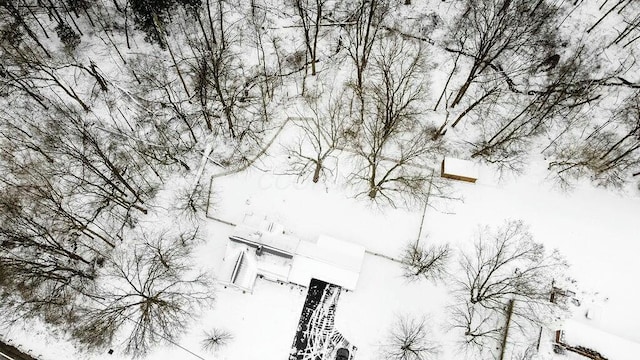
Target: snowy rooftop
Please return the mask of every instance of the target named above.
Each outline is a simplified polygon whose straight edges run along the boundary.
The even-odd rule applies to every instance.
[[[583,321],[575,319],[571,319],[566,321],[563,327],[564,337],[566,343],[572,346],[582,346],[597,351],[607,358],[613,360],[637,360],[640,353],[640,343],[635,342],[599,329],[588,324]]]
[[[265,253],[259,256],[253,251],[244,250],[246,256],[242,264],[255,263],[256,269],[253,276],[259,274],[273,280],[286,281],[306,287],[312,278],[314,278],[337,285],[349,290],[355,290],[363,260],[365,252],[364,247],[327,236],[320,235],[317,242],[301,241],[294,237],[282,234],[282,230],[275,233],[256,230],[246,226],[239,226],[231,237],[232,243],[244,244],[247,248],[261,246],[265,247]],[[234,278],[234,270],[240,251],[236,246],[228,246],[221,272],[223,280]],[[245,280],[242,284],[253,284],[253,282]],[[271,252],[277,255],[267,254]]]
[[[348,290],[355,290],[363,260],[365,251],[364,247],[336,239],[326,236],[320,236],[317,243],[302,241],[299,246],[295,256],[289,277],[289,281],[300,285],[307,286],[312,277],[340,286]]]
[[[443,161],[442,172],[443,177],[455,178],[457,179],[475,182],[478,178],[479,174],[477,166],[471,161],[458,159],[449,157],[445,157]]]

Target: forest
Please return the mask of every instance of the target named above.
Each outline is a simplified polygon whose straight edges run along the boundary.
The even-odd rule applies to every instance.
[[[10,324],[34,317],[63,330],[86,351],[105,347],[125,331],[127,352],[142,356],[159,341],[174,341],[198,309],[214,304],[213,277],[192,265],[192,250],[205,240],[198,230],[209,202],[210,173],[233,174],[249,168],[276,143],[286,150],[286,173],[304,182],[323,183],[342,173],[349,196],[369,201],[381,208],[419,208],[431,197],[446,199],[455,196],[437,172],[444,155],[489,165],[505,177],[524,173],[531,158],[543,158],[548,167],[548,178],[563,192],[584,181],[617,192],[640,184],[640,7],[634,0],[356,0],[0,0],[0,287],[2,322]],[[463,329],[468,345],[482,348],[487,341],[500,341],[500,333],[487,319],[504,310],[508,293],[520,296],[528,306],[512,310],[515,321],[540,321],[542,292],[535,284],[546,276],[542,271],[566,266],[561,259],[544,254],[519,222],[506,222],[502,228],[486,231],[504,242],[478,245],[476,255],[466,254],[459,265],[468,276],[451,280],[454,287],[470,298],[452,312],[453,328]],[[438,282],[448,276],[439,264],[450,252],[447,247],[407,248],[404,259],[408,274]],[[504,255],[506,262],[487,275],[485,266]],[[280,140],[283,128],[294,128],[298,137]],[[424,3],[439,3],[447,11],[433,12]],[[519,262],[527,264],[517,276],[508,275]]]

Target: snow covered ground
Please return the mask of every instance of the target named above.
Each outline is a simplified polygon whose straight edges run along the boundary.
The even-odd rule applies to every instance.
[[[566,329],[568,337],[583,335],[591,328],[597,328],[593,347],[607,355],[608,348],[599,349],[600,342],[610,345],[620,339],[624,340],[610,355],[610,360],[622,360],[614,355],[615,351],[635,351],[640,345],[640,314],[637,310],[640,242],[640,192],[633,188],[617,193],[582,183],[569,193],[561,190],[545,179],[547,173],[544,159],[532,159],[525,174],[499,179],[491,167],[480,167],[478,181],[474,184],[451,180],[456,200],[432,199],[434,207],[426,211],[421,240],[453,244],[453,248],[462,248],[471,242],[474,231],[480,225],[497,225],[508,219],[521,219],[530,226],[535,239],[552,248],[558,248],[568,259],[581,292],[576,295],[583,303]],[[429,314],[435,338],[443,347],[442,360],[459,359],[453,340],[446,333],[446,306],[450,298],[444,287],[424,282],[407,282],[397,261],[403,246],[417,238],[423,214],[421,205],[410,209],[379,207],[364,199],[353,199],[353,189],[347,187],[340,171],[334,182],[314,184],[307,180],[301,184],[295,176],[283,175],[281,140],[290,138],[286,128],[268,154],[246,171],[213,179],[210,215],[238,225],[249,215],[282,224],[285,233],[312,242],[321,235],[327,235],[365,247],[367,251],[355,291],[341,293],[336,316],[336,326],[358,349],[357,360],[375,360],[386,341],[387,331],[397,316],[406,314],[416,316]],[[218,284],[216,303],[195,320],[176,346],[159,346],[149,355],[148,359],[284,360],[289,354],[307,290],[298,286],[258,279],[251,293]],[[70,344],[52,340],[48,330],[36,323],[33,328],[24,329],[16,327],[3,333],[5,337],[23,341],[41,360],[74,359],[128,359],[115,344],[113,355],[105,354],[82,355]],[[218,275],[229,236],[235,227],[208,218],[203,224],[206,243],[197,251],[198,265]],[[207,353],[200,348],[204,331],[219,327],[231,332],[234,338],[216,353]],[[442,63],[434,73],[432,82],[442,84],[448,73],[448,63]],[[599,315],[591,320],[584,316],[588,310]],[[453,5],[436,3],[440,10]]]
[[[600,316],[590,321],[577,313],[575,323],[583,323],[624,339],[635,346],[640,342],[640,314],[635,310],[640,291],[636,286],[640,265],[636,262],[640,247],[637,241],[640,200],[637,189],[619,194],[583,185],[570,192],[562,192],[545,180],[544,162],[534,162],[527,173],[516,178],[495,179],[490,168],[481,167],[477,184],[452,181],[456,193],[462,200],[436,200],[436,209],[427,209],[423,232],[423,241],[448,242],[461,247],[471,242],[473,233],[478,225],[496,225],[507,219],[521,219],[530,225],[536,240],[561,251],[572,265],[572,273],[583,293],[576,294],[582,301],[581,312],[597,307]],[[296,182],[296,178],[251,168],[239,174],[215,179],[213,185],[215,202],[212,214],[229,222],[240,223],[247,213],[282,224],[286,233],[309,241],[325,234],[361,245],[369,251],[397,258],[403,245],[416,239],[423,209],[376,208],[366,201],[353,199],[347,189],[336,186]],[[181,347],[158,347],[148,359],[286,359],[290,350],[306,291],[301,287],[258,279],[251,294],[220,285],[214,307],[198,319],[180,341]],[[366,253],[356,291],[341,294],[336,315],[336,327],[358,348],[357,359],[374,359],[385,342],[386,333],[396,316],[430,314],[436,339],[443,344],[442,359],[457,359],[452,340],[447,337],[445,307],[449,298],[444,288],[421,282],[407,283],[396,261]],[[206,244],[197,253],[200,265],[216,273],[222,261],[229,236],[235,227],[208,219],[205,231]],[[204,331],[215,327],[229,330],[234,339],[215,354],[205,353],[200,346]],[[50,340],[30,342],[34,354],[46,354],[42,360],[56,359],[75,350],[69,345],[55,347],[56,351],[51,351]],[[46,339],[45,331],[26,332],[15,328],[5,336],[19,339],[25,336]],[[77,358],[104,359],[123,359],[116,346],[114,355],[98,354],[87,357],[76,354]]]
[[[583,184],[570,192],[563,192],[545,180],[544,163],[540,161],[532,166],[527,173],[516,178],[495,179],[490,168],[482,167],[477,184],[453,182],[457,194],[463,201],[437,201],[436,206],[443,211],[427,210],[423,231],[431,240],[462,245],[469,242],[478,225],[497,225],[505,219],[521,219],[530,225],[535,238],[551,248],[558,248],[568,259],[572,266],[572,274],[585,294],[576,295],[584,301],[597,301],[607,314],[594,321],[603,330],[636,342],[640,341],[640,314],[632,310],[639,293],[635,279],[639,273],[636,261],[640,245],[635,241],[640,207],[638,193],[618,194]],[[283,224],[285,230],[303,238],[311,239],[326,233],[364,246],[367,250],[397,257],[402,246],[417,237],[422,210],[378,209],[363,201],[351,199],[342,188],[327,188],[323,185],[297,184],[294,177],[276,175],[253,169],[232,177],[216,179],[213,186],[223,197],[219,198],[216,212],[235,222],[245,213],[259,214]],[[373,359],[395,315],[404,312],[415,314],[441,312],[446,302],[446,293],[441,289],[425,283],[406,283],[396,262],[367,254],[356,291],[342,294],[336,320],[343,334],[359,347],[358,358]],[[444,318],[436,316],[434,320],[436,332],[443,332]],[[229,354],[235,354],[235,348],[248,348],[238,341],[228,347]],[[286,324],[281,324],[272,332],[280,334],[280,325],[284,331]],[[235,329],[239,334],[248,330],[243,326]],[[216,307],[225,308],[224,302],[219,300]],[[275,346],[265,339],[264,347]],[[263,290],[256,288],[253,297]]]

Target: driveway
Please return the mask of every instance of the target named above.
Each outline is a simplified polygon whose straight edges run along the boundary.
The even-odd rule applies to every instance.
[[[349,360],[353,360],[357,348],[349,343],[334,326],[335,313],[341,289],[339,286],[327,283],[316,279],[312,279],[309,286],[306,299],[303,307],[289,360],[335,360],[338,349],[344,348],[349,351]]]

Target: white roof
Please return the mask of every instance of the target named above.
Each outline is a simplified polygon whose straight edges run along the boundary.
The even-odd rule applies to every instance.
[[[453,175],[471,178],[478,179],[479,173],[476,165],[472,162],[467,160],[463,160],[449,157],[444,157],[444,174]]]
[[[614,360],[637,360],[640,353],[640,343],[635,342],[612,334],[594,327],[580,320],[572,319],[568,319],[563,326],[565,341],[568,345],[577,346],[582,346],[597,351],[607,358]]]
[[[304,286],[308,286],[310,279],[314,278],[340,286],[348,290],[355,290],[363,260],[365,251],[364,247],[326,236],[320,236],[316,243],[301,241],[296,252],[289,277],[289,281]]]

